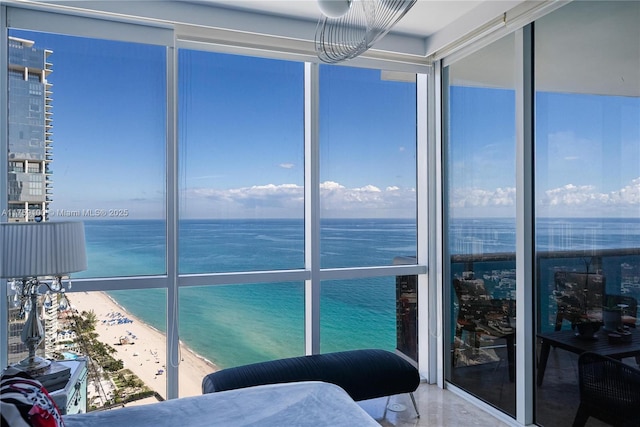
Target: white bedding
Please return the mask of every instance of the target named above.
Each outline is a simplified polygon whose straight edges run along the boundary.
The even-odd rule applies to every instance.
[[[311,427],[353,427],[380,426],[368,414],[349,397],[347,393],[336,385],[320,382],[300,382],[260,386],[171,400],[145,405],[84,414],[67,415],[63,417],[66,427],[135,426],[223,426],[227,427],[244,426],[268,427],[272,426]]]

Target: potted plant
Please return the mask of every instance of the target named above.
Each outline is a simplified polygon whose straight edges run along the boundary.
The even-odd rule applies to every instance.
[[[602,325],[601,321],[587,317],[583,317],[576,323],[576,327],[578,330],[578,337],[585,339],[596,339],[596,334]]]
[[[578,330],[578,337],[586,339],[596,339],[595,333],[602,327],[602,322],[599,313],[595,313],[587,309],[587,304],[583,301],[581,301],[576,304],[571,306],[566,309],[566,316],[571,321],[572,327]]]
[[[602,315],[604,280],[600,274],[589,274],[587,268],[587,273],[571,272],[565,272],[557,283],[554,294],[558,308],[558,314],[556,318],[556,330],[560,330],[561,320],[565,319],[569,321],[573,330],[578,329],[578,336],[589,339],[594,339],[596,333],[602,325]]]

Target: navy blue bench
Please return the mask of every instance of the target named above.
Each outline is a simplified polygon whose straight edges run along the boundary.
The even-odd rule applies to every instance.
[[[419,414],[413,393],[418,387],[420,380],[418,370],[410,363],[400,356],[388,351],[376,349],[364,349],[281,359],[224,369],[205,376],[202,383],[202,394],[268,384],[307,381],[322,381],[337,385],[344,389],[354,401],[384,397],[404,393],[409,393],[418,418]]]

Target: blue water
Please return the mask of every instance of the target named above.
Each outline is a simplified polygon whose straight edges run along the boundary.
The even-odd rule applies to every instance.
[[[304,354],[304,282],[182,288],[180,292],[180,338],[199,354],[223,367],[277,358]],[[179,269],[182,274],[283,269],[300,269],[304,267],[304,222],[300,220],[187,220],[180,224]],[[395,349],[395,277],[323,282],[321,294],[321,348],[324,352],[366,347]],[[89,268],[74,277],[149,275],[165,273],[165,222],[157,220],[128,220],[124,221],[86,221],[85,226]],[[322,268],[333,268],[359,266],[392,265],[395,256],[416,256],[416,225],[410,220],[367,220],[327,220],[322,222]],[[166,331],[166,289],[109,292],[111,296],[132,313],[159,330]]]
[[[304,354],[304,283],[296,282],[182,288],[180,292],[180,338],[196,352],[223,367]],[[303,268],[304,263],[304,224],[302,220],[191,220],[180,223],[179,268],[181,274]],[[322,282],[321,297],[321,352],[367,347],[395,349],[395,277]],[[147,275],[165,274],[165,223],[158,220],[126,220],[122,221],[89,221],[85,223],[89,269],[76,277]],[[416,256],[416,225],[410,220],[350,219],[346,220],[324,220],[321,225],[321,264],[323,268],[356,267],[392,264],[396,256]],[[627,219],[544,219],[536,225],[537,247],[540,251],[640,247],[640,218]],[[453,254],[515,253],[515,224],[513,220],[497,219],[459,219],[451,222],[450,245]],[[166,330],[166,289],[109,292],[112,296],[130,312],[161,331]],[[515,263],[510,261],[476,266],[478,274],[495,270],[506,272],[515,268]],[[608,268],[618,271],[622,262],[631,265],[631,277],[640,275],[637,256],[613,261]]]

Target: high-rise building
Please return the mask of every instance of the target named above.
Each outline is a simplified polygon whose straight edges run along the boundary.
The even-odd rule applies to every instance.
[[[7,220],[11,222],[33,221],[39,216],[46,221],[48,205],[51,201],[52,182],[50,169],[52,141],[52,109],[51,84],[46,80],[51,71],[51,64],[46,60],[53,51],[35,47],[33,41],[13,37],[9,37],[8,84],[9,93],[8,100],[9,123],[8,128],[8,189]],[[21,361],[28,353],[20,337],[26,316],[20,313],[20,307],[9,307],[9,363]],[[54,350],[57,325],[57,306],[44,311],[45,337],[37,353],[51,354]],[[39,309],[45,310],[38,304]]]
[[[35,47],[33,41],[10,37],[9,42],[8,81],[9,97],[8,110],[9,114],[8,139],[8,221],[30,221],[39,215],[46,219],[46,212],[51,201],[52,184],[49,164],[52,159],[52,108],[51,85],[46,78],[52,71],[51,64],[46,60],[53,51]]]

